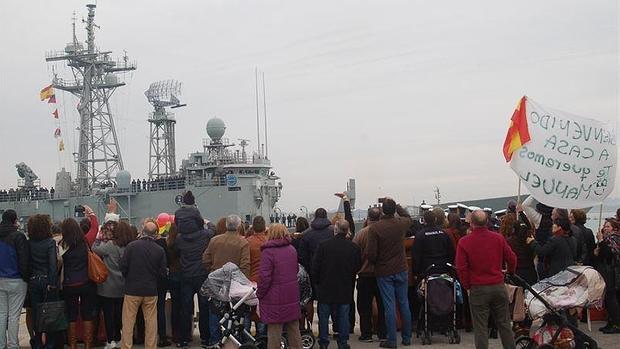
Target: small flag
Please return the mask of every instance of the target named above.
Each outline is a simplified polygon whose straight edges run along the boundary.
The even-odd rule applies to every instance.
[[[524,95],[519,102],[511,118],[511,122],[506,137],[503,147],[503,152],[506,162],[510,162],[513,153],[531,140],[527,123],[526,104],[527,99]]]
[[[55,95],[50,95],[52,96],[48,99],[48,103],[56,103],[56,100]]]
[[[59,145],[59,151],[62,151],[60,152],[64,151],[65,148],[63,140],[60,140]]]
[[[49,85],[41,90],[40,93],[40,100],[42,101],[51,97],[54,96],[54,90],[53,85]]]
[[[55,132],[54,133],[54,137],[57,138],[61,136],[61,130],[60,128],[56,128]]]
[[[55,109],[53,113],[52,111],[52,114],[56,120],[57,119],[59,118],[58,109]]]

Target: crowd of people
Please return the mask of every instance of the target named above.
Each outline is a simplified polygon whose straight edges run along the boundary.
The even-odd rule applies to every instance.
[[[300,330],[318,314],[319,349],[328,348],[331,336],[339,349],[350,348],[349,340],[359,314],[360,342],[377,341],[380,348],[397,348],[400,329],[400,345],[410,346],[421,304],[416,294],[416,288],[430,266],[455,265],[460,283],[464,289],[464,305],[458,309],[459,327],[474,331],[475,348],[488,348],[488,338],[499,335],[504,348],[515,348],[514,331],[532,325],[530,320],[511,324],[504,272],[517,274],[531,284],[576,264],[594,266],[606,280],[605,308],[608,314],[608,324],[599,330],[605,333],[620,333],[620,225],[617,216],[606,220],[602,230],[595,234],[585,226],[585,211],[552,208],[528,199],[522,204],[511,202],[498,227],[483,210],[470,211],[464,218],[453,212],[447,214],[440,208],[426,210],[416,220],[391,198],[384,198],[380,206],[370,207],[363,228],[356,232],[349,201],[344,193],[336,194],[343,200],[344,215],[337,214],[330,220],[324,207],[316,209],[312,222],[298,216],[292,233],[285,225],[256,216],[250,224],[244,224],[239,216],[229,215],[214,223],[203,219],[191,191],[186,191],[169,227],[159,226],[156,220],[148,219],[138,228],[119,218],[115,202],[111,201],[101,226],[93,210],[85,205],[85,217],[79,221],[70,218],[54,223],[49,216],[38,214],[29,218],[26,233],[20,231],[15,210],[4,210],[0,227],[0,348],[17,348],[19,323],[22,307],[27,308],[27,321],[32,348],[76,348],[79,340],[88,349],[96,345],[100,319],[105,323],[105,349],[132,347],[134,343],[143,343],[148,349],[171,346],[188,347],[193,340],[195,296],[197,301],[200,344],[203,348],[217,347],[221,341],[220,316],[210,300],[200,290],[209,273],[233,262],[247,278],[256,284],[259,307],[253,309],[245,324],[258,336],[267,336],[268,348],[280,348],[281,332],[286,331],[289,348],[301,349]],[[38,325],[41,303],[63,300],[68,324],[67,331],[48,333]],[[297,276],[302,268],[310,275],[313,300],[302,306]],[[107,269],[107,279],[96,281],[91,274],[92,252],[100,257]],[[170,323],[166,323],[166,300],[170,294]],[[373,303],[379,314],[373,314]]]

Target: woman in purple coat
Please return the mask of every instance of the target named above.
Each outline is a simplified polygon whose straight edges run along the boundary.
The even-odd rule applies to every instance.
[[[297,253],[288,237],[288,229],[282,224],[270,224],[267,235],[267,241],[261,247],[261,257],[259,271],[259,281],[257,287],[257,295],[259,300],[260,321],[268,325],[268,349],[275,349],[280,348],[280,339],[283,326],[286,326],[289,348],[294,349],[301,349],[301,338],[299,329],[300,307],[300,294],[297,279],[298,268],[297,259]]]

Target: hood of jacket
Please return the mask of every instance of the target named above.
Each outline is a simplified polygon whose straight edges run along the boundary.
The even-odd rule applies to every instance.
[[[312,221],[311,226],[311,228],[315,230],[322,230],[330,226],[331,224],[330,220],[329,220],[326,218],[316,218]]]
[[[261,250],[262,250],[269,248],[273,248],[286,246],[291,244],[291,239],[288,237],[281,239],[268,240],[261,246]]]
[[[1,223],[0,226],[0,238],[5,238],[11,234],[12,233],[17,231],[18,230],[16,226],[12,224],[8,223]]]

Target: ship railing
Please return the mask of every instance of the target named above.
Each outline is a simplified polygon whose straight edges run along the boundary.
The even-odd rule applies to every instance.
[[[23,190],[11,191],[6,191],[0,192],[0,202],[9,202],[28,201],[32,201],[47,200],[52,198],[53,194],[48,191],[40,190],[27,190]]]

